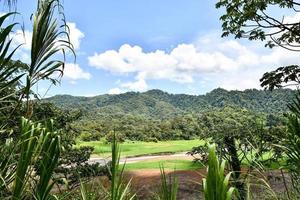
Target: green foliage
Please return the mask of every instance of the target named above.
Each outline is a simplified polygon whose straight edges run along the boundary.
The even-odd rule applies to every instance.
[[[202,138],[209,138],[218,144],[218,151],[222,157],[230,162],[231,158],[228,157],[228,150],[232,149],[234,151],[240,150],[238,157],[241,163],[245,160],[252,162],[263,160],[262,156],[270,151],[274,158],[280,159],[283,151],[273,146],[274,142],[278,143],[280,137],[286,132],[286,128],[283,116],[265,115],[251,112],[245,109],[237,109],[229,107],[225,107],[224,109],[217,111],[213,111],[202,114],[199,119],[201,129],[203,129],[202,133]],[[279,160],[269,160],[269,165],[273,162]],[[195,152],[201,152],[201,149],[195,149]]]
[[[87,141],[85,142],[92,141],[99,141],[101,139],[101,135],[99,134],[93,134],[90,132],[83,132],[79,135],[79,139],[82,141]],[[106,138],[108,138],[107,141],[110,141],[110,136],[109,138],[107,134]]]
[[[89,182],[85,182],[81,181],[80,184],[80,195],[78,195],[78,193],[73,194],[72,196],[68,196],[68,199],[77,200],[99,200],[99,199],[103,200],[108,199],[105,189],[102,184],[101,181],[91,183]]]
[[[241,176],[242,165],[245,161],[250,167],[249,172],[263,163],[264,166],[270,165],[275,162],[279,162],[282,157],[282,149],[275,147],[274,143],[279,144],[281,140],[279,139],[286,130],[283,125],[283,130],[281,130],[281,120],[277,120],[275,116],[269,115],[265,116],[256,114],[244,109],[238,109],[230,107],[225,107],[224,109],[217,111],[213,111],[205,113],[198,120],[203,124],[199,127],[203,127],[203,138],[210,138],[212,142],[216,143],[219,155],[228,162],[233,175],[234,185],[240,194],[239,199],[245,199],[246,197],[245,178]],[[201,148],[199,149],[194,149],[194,151],[201,153]],[[268,157],[263,156],[268,152]],[[247,177],[248,174],[244,175]],[[204,153],[204,158],[206,157]]]
[[[11,32],[17,23],[10,24],[6,26],[4,25],[9,17],[15,13],[9,13],[0,17],[0,119],[1,125],[7,125],[7,119],[11,112],[14,108],[14,105],[18,103],[19,99],[18,98],[18,88],[21,77],[25,74],[19,73],[19,65],[11,61],[12,57],[18,48],[14,48],[11,52],[11,44],[13,40],[9,38]]]
[[[133,116],[141,116],[145,118],[163,119],[176,117],[178,115],[186,113],[200,113],[224,107],[225,106],[234,106],[240,108],[244,108],[252,111],[268,113],[282,113],[287,111],[286,105],[288,104],[287,97],[292,97],[295,93],[295,91],[287,89],[281,89],[272,91],[265,91],[253,89],[249,89],[244,91],[228,91],[218,88],[204,95],[194,96],[196,95],[174,94],[170,94],[157,90],[152,90],[142,93],[129,92],[127,93],[116,95],[103,95],[92,97],[78,97],[67,95],[59,95],[43,100],[44,101],[52,102],[56,106],[66,109],[77,109],[79,108],[85,112],[87,119],[98,119],[102,117],[113,117],[122,116],[125,114],[129,114]]]
[[[265,87],[265,89],[272,90],[274,90],[276,88],[280,88],[288,86],[296,86],[300,84],[299,78],[300,76],[300,67],[297,65],[291,65],[289,66],[277,68],[276,70],[270,72],[266,72],[260,80],[262,88],[263,87]]]
[[[53,128],[53,124],[51,121],[44,126],[40,124],[36,124],[24,118],[23,117],[21,124],[21,136],[20,143],[12,150],[18,150],[9,153],[14,154],[19,153],[19,160],[16,164],[15,162],[8,160],[14,157],[6,157],[6,159],[0,161],[0,171],[1,177],[0,186],[2,190],[0,193],[1,198],[7,198],[19,200],[31,195],[36,199],[40,200],[47,199],[51,196],[49,191],[52,189],[54,182],[51,182],[53,172],[57,164],[60,153],[60,138],[57,132]],[[28,191],[29,187],[33,191]],[[35,171],[39,172],[36,174],[33,172]],[[2,193],[3,189],[5,193]]]
[[[34,101],[30,101],[31,95],[38,96],[32,92],[32,87],[41,80],[50,80],[53,84],[57,83],[60,79],[52,77],[58,72],[62,72],[65,62],[58,59],[60,55],[64,56],[65,49],[72,51],[72,46],[69,42],[68,37],[69,37],[63,13],[63,8],[59,0],[39,0],[36,12],[32,15],[33,23],[33,32],[30,64],[25,64],[20,61],[13,61],[11,58],[18,48],[11,50],[11,44],[14,38],[8,38],[16,23],[9,24],[6,28],[2,26],[3,22],[14,12],[1,16],[0,21],[1,26],[0,37],[0,101],[1,109],[0,114],[1,134],[0,141],[1,147],[0,152],[1,158],[0,169],[1,178],[0,185],[1,189],[0,198],[7,197],[10,199],[25,199],[29,198],[40,199],[49,199],[51,190],[54,183],[51,179],[58,162],[58,156],[60,155],[61,139],[54,130],[66,125],[67,118],[64,120],[54,119],[61,122],[54,126],[52,121],[43,127],[40,123],[36,124],[22,118],[22,125],[17,124],[23,114],[35,120],[41,120],[44,124],[50,119],[43,116],[54,114],[56,118],[58,113],[39,113],[33,114],[34,110],[38,110],[41,107],[33,106]],[[46,111],[45,107],[40,110]],[[62,142],[65,143],[64,137]],[[58,54],[61,50],[62,54]],[[23,101],[25,97],[27,101]]]
[[[175,200],[177,199],[178,185],[178,178],[173,175],[167,175],[166,173],[163,165],[161,165],[160,168],[161,180],[160,191],[158,200]]]
[[[120,169],[120,149],[119,144],[116,138],[116,137],[115,133],[111,144],[111,161],[109,166],[110,168],[109,169],[111,181],[110,187],[108,192],[104,190],[102,191],[108,193],[101,199],[118,200],[130,200],[134,199],[135,195],[136,194],[131,194],[130,188],[131,186],[131,181],[125,184],[124,175],[125,163]],[[88,200],[99,199],[98,195],[94,196],[90,196],[87,191],[86,186],[85,186],[82,181],[80,187],[81,195],[81,199],[84,200]]]
[[[54,59],[60,51],[64,54],[66,47],[69,50],[73,51],[72,45],[68,39],[69,36],[66,27],[66,23],[64,19],[59,19],[59,17],[63,16],[63,8],[59,0],[39,0],[38,3],[38,7],[36,12],[33,18],[33,31],[32,35],[31,58],[31,62],[28,70],[26,76],[26,85],[24,89],[24,93],[28,97],[30,90],[38,81],[43,80],[50,80],[54,84],[58,83],[58,79],[53,77],[54,74],[57,73],[63,74],[64,65],[64,61]],[[58,38],[61,37],[62,39]]]
[[[124,174],[125,164],[120,170],[120,149],[119,144],[116,138],[116,135],[114,134],[113,140],[111,144],[111,150],[112,154],[111,155],[112,157],[110,170],[111,178],[111,185],[109,199],[112,200],[132,200],[135,196],[135,194],[130,194],[130,187],[131,181],[129,181],[126,185],[124,182]]]
[[[300,116],[300,103],[299,90],[294,97],[294,100],[287,105],[291,113],[287,114],[288,123],[288,130],[281,136],[279,144],[274,142],[279,148],[281,148],[288,157],[287,162],[285,167],[291,172],[292,176],[292,182],[295,190],[300,192],[299,186],[300,172],[300,134],[299,136],[300,130],[300,124],[299,120]],[[272,90],[275,88],[283,87],[286,85],[294,85],[299,86],[299,79],[298,81],[299,74],[299,65],[293,65],[291,66],[283,67],[269,73],[265,73],[262,79],[262,86],[266,86],[266,89]]]
[[[292,103],[289,107],[292,113],[288,116],[289,122],[287,138],[286,137],[285,145],[286,149],[286,153],[288,157],[287,162],[287,167],[290,171],[292,173],[293,183],[294,186],[298,191],[300,194],[300,186],[299,188],[300,182],[300,92],[296,97],[293,104]]]
[[[116,132],[122,141],[127,140],[152,141],[159,140],[189,140],[199,138],[204,132],[201,121],[201,116],[207,113],[221,110],[225,107],[231,107],[239,109],[244,108],[249,112],[253,112],[260,116],[272,114],[276,117],[289,110],[285,107],[289,101],[285,100],[290,96],[294,96],[295,91],[281,89],[272,91],[247,90],[243,92],[237,91],[228,91],[221,89],[217,89],[207,94],[198,96],[184,95],[173,95],[157,90],[153,90],[143,93],[128,93],[117,95],[104,95],[93,97],[84,97],[56,96],[46,100],[51,102],[66,109],[78,108],[83,110],[81,118],[72,124],[72,129],[81,134],[83,140],[88,141],[98,140],[104,137],[111,142],[111,131]],[[158,104],[163,106],[163,112],[160,112],[162,107],[156,107]],[[243,125],[252,126],[244,121]]]
[[[208,162],[207,175],[205,179],[203,179],[203,187],[205,198],[207,200],[231,200],[233,197],[233,193],[234,195],[235,188],[229,186],[229,182],[231,174],[232,173],[230,173],[225,176],[225,172],[224,174],[226,162],[224,160],[220,165],[218,158],[216,154],[216,149],[214,145],[210,145],[212,146],[209,146],[209,151]]]
[[[219,0],[216,4],[216,8],[224,8],[225,13],[219,18],[222,22],[223,37],[232,34],[237,38],[247,38],[250,40],[266,40],[269,36],[270,40],[265,45],[271,48],[277,45],[292,50],[299,50],[300,30],[299,21],[291,22],[283,18],[288,15],[295,15],[298,11],[299,3],[292,0],[257,0],[253,1],[243,0]],[[283,15],[271,14],[270,10],[276,8]]]

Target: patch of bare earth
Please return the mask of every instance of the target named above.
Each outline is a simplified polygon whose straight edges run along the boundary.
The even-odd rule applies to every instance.
[[[171,170],[166,170],[167,175],[174,175],[178,177],[179,183],[178,200],[199,200],[203,199],[202,183],[202,179],[206,173],[206,169],[201,169],[197,170],[180,170],[175,172]],[[126,178],[132,180],[133,189],[137,194],[138,199],[147,200],[152,200],[154,195],[159,191],[160,185],[160,170],[151,170],[147,169],[143,170],[126,171]],[[284,182],[285,181],[288,188],[291,184],[289,174],[284,173],[284,178],[283,180],[282,175],[279,170],[275,170],[267,173],[262,177],[266,179],[265,180],[276,193],[284,193],[286,190]],[[258,175],[257,179],[258,183],[254,178],[251,190],[255,199],[264,199],[265,195],[270,195],[267,190],[266,185],[262,186],[262,182],[258,181],[260,177]]]
[[[133,189],[137,192],[138,199],[148,200],[153,199],[153,197],[160,187],[160,170],[150,170],[138,170],[130,171],[126,172],[126,177],[132,180]],[[167,175],[175,175],[178,179],[179,183],[178,200],[192,200],[196,199],[199,200],[201,196],[201,190],[202,188],[200,184],[202,180],[203,175],[206,171],[204,168],[199,170],[188,171],[186,170],[179,170],[175,172],[171,170],[166,170]]]

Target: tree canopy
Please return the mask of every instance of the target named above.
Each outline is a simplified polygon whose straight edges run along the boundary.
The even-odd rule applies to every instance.
[[[216,5],[217,8],[223,8],[226,12],[219,18],[222,21],[223,37],[232,34],[237,38],[247,38],[250,40],[261,40],[263,41],[268,39],[266,46],[271,47],[278,45],[286,49],[300,51],[300,25],[299,20],[293,18],[300,10],[300,2],[292,0],[220,0]],[[278,10],[280,12],[273,12]],[[279,15],[276,13],[282,13]]]

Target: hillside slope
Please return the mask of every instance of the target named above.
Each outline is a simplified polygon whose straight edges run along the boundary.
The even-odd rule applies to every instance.
[[[162,118],[166,118],[183,113],[198,113],[228,105],[245,108],[256,112],[275,113],[279,113],[287,111],[287,105],[289,97],[291,97],[295,94],[295,90],[285,89],[280,89],[272,91],[266,91],[262,90],[250,89],[243,91],[229,91],[219,88],[210,92],[205,95],[201,95],[171,94],[158,90],[150,90],[144,93],[134,92],[128,92],[123,94],[113,95],[106,94],[93,97],[78,97],[67,95],[58,95],[44,100],[55,104],[56,105],[65,109],[81,109],[93,115],[112,114],[137,114],[149,117]]]

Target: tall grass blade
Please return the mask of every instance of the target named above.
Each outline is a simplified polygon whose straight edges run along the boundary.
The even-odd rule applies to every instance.
[[[176,200],[177,198],[178,188],[179,184],[178,179],[175,175],[170,175],[168,178],[168,175],[166,173],[163,165],[161,165],[160,168],[161,179],[161,183],[160,187],[161,187],[159,195],[159,200]]]
[[[121,153],[119,144],[117,140],[116,134],[114,133],[111,147],[112,151],[112,158],[110,170],[111,176],[111,182],[110,195],[110,200],[129,200],[133,199],[136,195],[135,194],[131,194],[131,181],[130,181],[126,184],[124,180],[124,172],[126,163],[122,166],[121,170],[120,168],[120,157]]]

